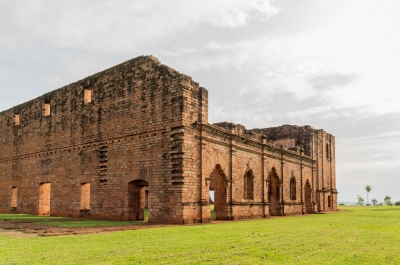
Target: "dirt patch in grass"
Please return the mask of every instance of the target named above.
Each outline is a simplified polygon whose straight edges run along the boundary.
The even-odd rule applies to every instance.
[[[124,222],[120,225],[116,224],[112,225],[104,225],[94,226],[90,225],[85,227],[86,222],[93,222],[93,220],[81,219],[61,218],[57,219],[57,223],[65,222],[65,226],[61,225],[55,226],[53,222],[49,221],[49,224],[43,221],[38,222],[27,220],[6,220],[0,221],[0,235],[3,235],[15,237],[44,236],[78,235],[116,231],[130,230],[168,226],[163,224],[150,224],[145,221],[139,222],[132,222],[132,226]],[[76,227],[76,225],[69,227],[68,223],[73,223],[75,224],[80,221],[83,223],[82,227]],[[117,222],[109,222],[113,224]]]
[[[22,232],[13,230],[7,230],[0,228],[0,236],[8,236],[16,238],[25,238],[38,236],[37,234],[33,234],[27,233]]]

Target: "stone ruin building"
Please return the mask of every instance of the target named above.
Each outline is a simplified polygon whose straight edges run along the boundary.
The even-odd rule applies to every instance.
[[[225,122],[214,124],[208,124],[208,91],[190,78],[161,63],[154,56],[141,56],[98,73],[0,113],[0,211],[6,213],[21,213],[123,220],[141,220],[144,216],[144,208],[148,205],[148,221],[164,223],[206,223],[211,221],[209,190],[214,191],[214,198],[216,219],[225,220],[314,213],[337,210],[337,200],[335,158],[335,138],[324,131],[308,126],[285,125],[272,128],[247,130],[243,125]]]

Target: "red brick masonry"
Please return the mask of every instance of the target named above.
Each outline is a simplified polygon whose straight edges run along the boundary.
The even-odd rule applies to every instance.
[[[272,128],[247,130],[243,125],[225,122],[212,125],[208,123],[208,91],[190,78],[162,64],[154,56],[141,56],[56,90],[0,113],[0,212],[64,216],[86,216],[96,218],[127,220],[143,220],[144,207],[149,208],[149,222],[176,223],[210,222],[210,189],[215,193],[215,207],[217,219],[262,218],[271,215],[302,214],[336,210],[337,200],[335,161],[335,138],[324,131],[307,126],[300,127],[288,125]]]

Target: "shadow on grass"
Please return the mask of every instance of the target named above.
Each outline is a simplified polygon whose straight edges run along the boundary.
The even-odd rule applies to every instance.
[[[123,226],[142,225],[148,223],[144,221],[111,221],[89,220],[66,220],[64,221],[51,221],[35,222],[35,223],[44,225],[60,227],[67,228],[76,228],[95,227],[116,226]]]
[[[42,216],[26,214],[0,214],[0,221],[8,222],[20,222],[50,226],[65,228],[76,228],[95,227],[118,226],[131,226],[142,225],[147,224],[147,218],[143,221],[126,221],[104,220],[86,220],[76,219],[68,217]]]
[[[46,216],[42,216],[26,214],[0,214],[0,221],[17,221],[22,220],[20,221],[28,220],[26,221],[43,220],[49,220],[65,218],[65,217]]]

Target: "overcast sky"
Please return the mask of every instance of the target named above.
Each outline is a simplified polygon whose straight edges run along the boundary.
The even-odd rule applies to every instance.
[[[211,123],[225,121],[243,124],[248,128],[263,128],[285,124],[308,125],[325,130],[336,137],[337,181],[340,201],[356,201],[357,194],[366,198],[365,185],[372,185],[370,199],[377,198],[380,203],[387,194],[395,201],[400,199],[400,1],[396,0],[264,0],[203,0],[199,1],[165,0],[132,0],[120,1],[88,0],[82,1],[26,0],[0,1],[0,110],[4,110],[137,56],[151,54],[159,58],[161,62],[189,76],[209,90],[209,119]]]

